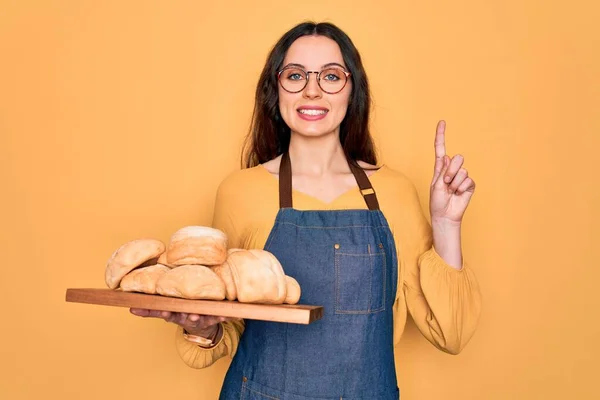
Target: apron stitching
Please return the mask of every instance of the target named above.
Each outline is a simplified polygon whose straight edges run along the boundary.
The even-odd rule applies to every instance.
[[[384,294],[383,303],[383,307],[382,311],[386,311],[387,300],[385,294],[386,294],[386,290],[387,274],[386,276],[387,270],[387,262],[386,255],[385,251],[382,253],[383,257],[383,296]]]
[[[280,400],[279,397],[274,397],[261,392],[257,390],[251,389],[246,386],[245,385],[245,389],[248,391],[256,393],[269,399],[276,400]]]
[[[336,254],[334,256],[335,282],[335,308],[336,314],[339,310],[339,261],[339,257],[336,250]]]
[[[373,257],[371,253],[371,248],[370,244],[368,244],[369,264],[370,271],[369,278],[369,293],[368,312],[371,313],[372,311],[372,307],[373,301],[372,297],[373,283],[373,276],[374,262]]]
[[[278,218],[277,216],[273,227],[270,233],[266,244],[265,245],[264,249],[267,250],[268,250],[278,228],[279,222],[278,223]]]
[[[283,221],[285,222],[280,222],[280,224],[285,225],[290,225],[294,226],[298,228],[315,229],[323,230],[330,229],[337,229],[358,228],[379,228],[377,229],[383,228],[387,228],[387,226],[381,225],[354,225],[332,226],[319,226],[299,225],[291,222],[287,222]]]

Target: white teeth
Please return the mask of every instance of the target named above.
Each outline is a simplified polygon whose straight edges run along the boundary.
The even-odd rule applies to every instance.
[[[300,109],[299,112],[303,114],[310,115],[321,115],[326,113],[328,111],[324,110],[306,109]]]

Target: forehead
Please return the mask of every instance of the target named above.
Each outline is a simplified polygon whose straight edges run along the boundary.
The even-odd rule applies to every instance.
[[[309,69],[320,69],[324,64],[337,63],[345,66],[341,51],[337,43],[333,40],[324,36],[303,36],[294,41],[288,50],[284,59],[283,65],[293,63],[302,65]]]

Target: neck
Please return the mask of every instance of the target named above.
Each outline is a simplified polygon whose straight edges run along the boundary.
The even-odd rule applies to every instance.
[[[290,159],[293,164],[293,175],[302,175],[321,176],[336,172],[349,170],[348,163],[344,154],[343,149],[339,140],[339,132],[336,131],[324,136],[318,137],[311,137],[303,136],[293,132],[291,135],[289,149]]]

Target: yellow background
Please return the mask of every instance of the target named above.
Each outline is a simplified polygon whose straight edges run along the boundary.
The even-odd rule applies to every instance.
[[[600,68],[599,6],[593,1],[374,1],[301,2],[281,1],[55,1],[2,1],[0,7],[0,151],[2,275],[0,285],[3,308],[0,335],[0,399],[215,399],[230,360],[224,358],[208,370],[193,370],[182,364],[174,348],[174,325],[130,316],[127,309],[66,303],[63,298],[67,287],[103,287],[104,264],[114,249],[129,239],[148,236],[165,240],[180,226],[211,223],[216,185],[239,166],[240,145],[248,127],[255,85],[267,52],[281,34],[303,19],[331,20],[347,31],[363,55],[375,99],[373,127],[382,162],[407,173],[416,183],[426,210],[434,158],[433,139],[437,119],[446,119],[448,152],[462,153],[478,187],[464,222],[464,250],[480,281],[485,298],[480,328],[464,352],[455,357],[439,352],[419,335],[411,321],[396,354],[402,399],[587,399],[598,398],[599,325],[599,130]]]

